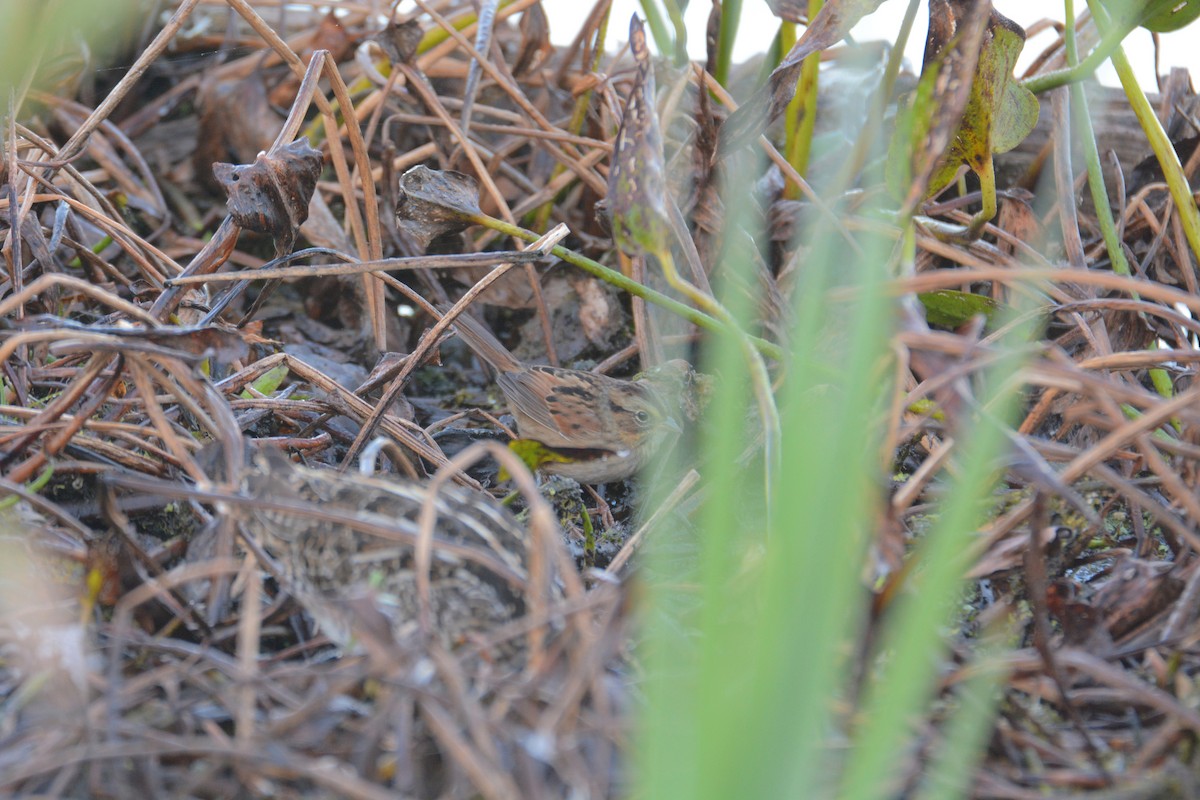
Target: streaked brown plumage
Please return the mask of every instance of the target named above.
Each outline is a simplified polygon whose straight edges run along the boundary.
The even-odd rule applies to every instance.
[[[628,381],[579,370],[522,364],[480,323],[463,314],[454,321],[459,334],[472,350],[498,372],[497,383],[504,395],[522,438],[532,440],[569,460],[547,462],[541,467],[545,472],[569,477],[584,483],[602,483],[630,478],[669,437],[681,429],[657,381],[643,379]],[[684,362],[673,362],[665,367],[670,371],[688,369]]]

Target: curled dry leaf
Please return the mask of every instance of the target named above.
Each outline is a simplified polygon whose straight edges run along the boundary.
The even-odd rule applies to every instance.
[[[608,201],[612,219],[613,238],[618,247],[628,253],[647,252],[657,254],[666,250],[670,230],[667,206],[668,188],[664,166],[662,140],[654,105],[655,87],[648,45],[642,23],[636,15],[631,19],[629,45],[637,64],[637,71],[614,147],[613,162],[608,181]]]
[[[553,54],[553,46],[550,40],[549,24],[545,11],[540,3],[536,3],[522,13],[520,23],[521,42],[512,70],[514,76],[520,77],[545,62]]]
[[[234,221],[243,228],[270,235],[275,239],[277,253],[289,252],[299,227],[308,218],[308,208],[322,164],[322,155],[301,138],[270,153],[260,153],[252,165],[236,165],[220,162],[213,164],[213,173],[228,195],[227,208]]]
[[[434,170],[419,164],[405,172],[400,178],[396,214],[400,228],[426,248],[437,237],[462,231],[482,215],[478,205],[478,185],[474,178],[459,172],[447,170]]]
[[[377,35],[376,40],[383,50],[394,63],[411,63],[416,54],[418,47],[423,36],[421,24],[414,19],[404,23],[397,24],[393,22]]]

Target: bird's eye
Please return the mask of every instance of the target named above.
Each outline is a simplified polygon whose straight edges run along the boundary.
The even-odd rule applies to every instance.
[[[650,421],[650,414],[644,410],[640,410],[634,413],[635,421],[641,426],[647,425]]]

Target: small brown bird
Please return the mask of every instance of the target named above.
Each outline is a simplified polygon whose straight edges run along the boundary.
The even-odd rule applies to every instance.
[[[539,365],[523,365],[480,323],[465,315],[455,318],[458,333],[471,349],[498,372],[497,382],[516,421],[519,436],[538,443],[562,460],[549,460],[540,467],[544,472],[594,484],[623,480],[634,475],[671,436],[680,432],[680,426],[663,393],[671,382],[667,374],[658,379],[622,380],[590,372]],[[687,372],[686,362],[672,361],[660,368],[667,373]]]

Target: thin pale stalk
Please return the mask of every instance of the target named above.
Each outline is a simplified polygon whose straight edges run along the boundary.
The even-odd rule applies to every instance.
[[[723,331],[726,326],[712,317],[645,286],[593,260],[562,246],[555,246],[551,251],[553,255],[634,296],[639,297],[679,316],[706,330],[713,331]],[[535,233],[486,215],[471,216],[471,221],[503,234],[529,242],[535,241],[539,236]],[[750,340],[757,351],[772,359],[783,360],[783,351],[778,345],[758,337],[749,336]]]
[[[449,39],[450,35],[446,30],[440,27],[435,27],[426,32],[417,47],[417,55],[422,55]],[[477,13],[472,10],[453,17],[451,23],[455,30],[462,32],[477,22]],[[502,0],[497,10],[502,10],[512,4],[515,0]]]
[[[1088,175],[1088,185],[1096,212],[1097,219],[1114,271],[1123,275],[1130,275],[1129,268],[1123,252],[1109,202],[1084,87],[1081,83],[1075,82],[1069,88],[1073,113],[1073,123],[1079,128]],[[1065,24],[1064,39],[1068,64],[1075,64],[1078,59],[1075,32],[1074,0],[1064,0]]]

